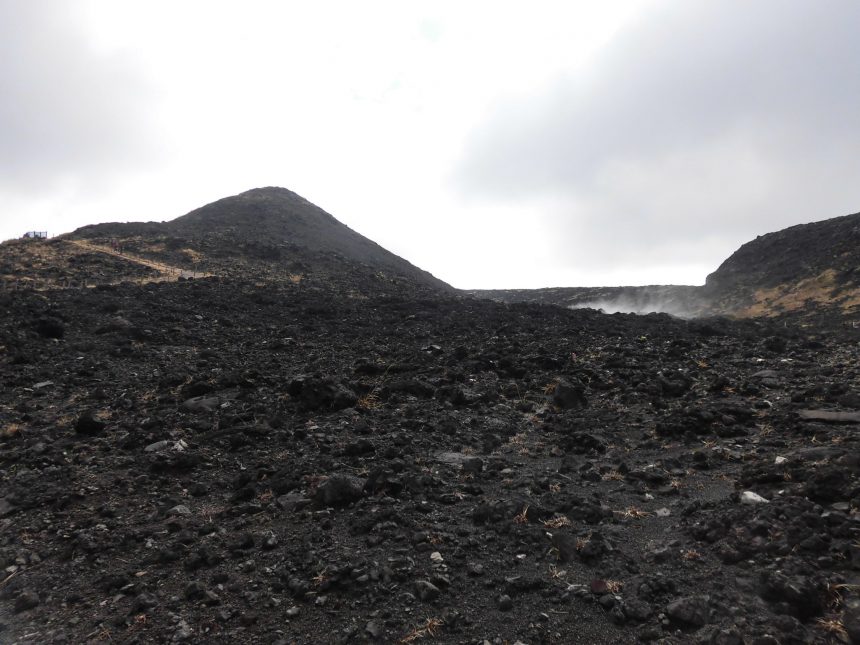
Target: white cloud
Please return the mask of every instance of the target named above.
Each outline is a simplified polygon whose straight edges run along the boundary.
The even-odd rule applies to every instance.
[[[455,180],[475,200],[526,202],[553,200],[557,205],[545,224],[559,242],[553,256],[563,265],[597,273],[616,270],[619,264],[647,267],[699,264],[712,268],[749,237],[793,224],[852,212],[860,201],[860,185],[850,179],[860,172],[860,84],[860,48],[853,33],[860,22],[860,5],[843,1],[819,5],[795,1],[731,2],[671,2],[647,13],[596,60],[587,75],[562,73],[539,91],[507,101],[472,136]],[[573,240],[579,240],[579,254],[565,254]],[[637,280],[634,269],[626,279]]]
[[[37,0],[30,2],[0,1],[0,170],[0,195],[41,200],[49,193],[66,195],[77,190],[93,191],[114,179],[123,169],[148,164],[157,159],[159,151],[153,139],[146,110],[150,91],[145,74],[129,59],[120,55],[104,56],[90,50],[76,25],[76,15],[66,3]]]
[[[0,199],[17,217],[0,219],[0,238],[20,234],[21,225],[57,232],[98,221],[172,218],[220,197],[263,185],[284,185],[318,204],[361,233],[459,287],[489,287],[697,280],[747,237],[789,224],[848,212],[857,196],[857,53],[851,33],[854,5],[840,0],[822,8],[797,2],[547,2],[425,2],[319,3],[77,0],[66,2],[0,0],[4,14],[0,84],[13,90],[0,109]]]

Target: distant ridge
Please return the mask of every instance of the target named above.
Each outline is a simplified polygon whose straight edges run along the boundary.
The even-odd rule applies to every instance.
[[[760,236],[744,244],[720,265],[718,269],[707,277],[703,292],[713,310],[730,312],[744,316],[767,315],[825,306],[838,307],[846,311],[860,306],[860,212],[812,223],[798,225]]]
[[[574,287],[522,290],[472,290],[469,294],[506,302],[535,302],[573,308],[588,307],[603,309],[608,312],[626,312],[637,313],[660,312],[689,317],[713,315],[728,315],[742,318],[786,315],[852,317],[860,316],[860,213],[790,227],[761,236],[743,245],[708,276],[704,286],[684,286],[678,285],[580,288]]]

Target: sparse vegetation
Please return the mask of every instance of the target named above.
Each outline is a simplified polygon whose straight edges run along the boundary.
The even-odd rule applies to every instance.
[[[437,636],[438,632],[445,622],[438,618],[428,618],[424,623],[416,627],[397,642],[402,645],[406,645],[414,642],[420,639]]]
[[[516,515],[512,520],[517,524],[528,524],[528,519],[527,514],[529,509],[529,505],[525,505],[519,514]]]

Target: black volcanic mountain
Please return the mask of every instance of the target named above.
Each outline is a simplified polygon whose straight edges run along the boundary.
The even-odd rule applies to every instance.
[[[370,275],[382,272],[387,278],[400,279],[419,286],[452,291],[450,286],[352,230],[328,213],[286,188],[270,187],[255,189],[216,201],[166,223],[114,223],[86,226],[71,234],[70,238],[92,240],[121,239],[127,250],[173,265],[194,266],[208,272],[222,274],[235,272],[239,265],[252,272],[256,270],[267,273],[277,268],[288,267],[296,275],[322,271],[333,277],[341,278],[358,270]]]
[[[799,225],[761,236],[743,245],[708,276],[704,292],[713,310],[730,312],[742,316],[771,315],[823,307],[838,308],[847,313],[860,308],[860,213]]]

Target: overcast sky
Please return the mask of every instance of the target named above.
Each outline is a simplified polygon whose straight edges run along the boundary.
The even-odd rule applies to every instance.
[[[37,228],[55,234],[101,221],[168,220],[216,199],[259,186],[285,186],[314,202],[357,231],[459,288],[487,288],[669,283],[697,284],[745,240],[787,226],[860,211],[860,2],[853,0],[620,0],[609,2],[366,2],[43,0],[0,0],[0,240]]]

